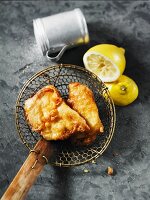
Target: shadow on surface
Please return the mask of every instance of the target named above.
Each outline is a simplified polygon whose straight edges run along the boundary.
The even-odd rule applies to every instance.
[[[150,80],[149,78],[150,72],[148,68],[147,64],[141,57],[141,60],[135,55],[138,47],[135,46],[135,51],[132,52],[132,44],[127,41],[126,42],[126,62],[127,60],[126,68],[124,74],[128,76],[134,80],[138,86],[139,90],[139,94],[137,99],[131,104],[127,106],[123,107],[116,106],[116,127],[114,135],[114,139],[112,141],[110,145],[110,151],[106,152],[105,156],[106,155],[111,154],[111,149],[115,149],[117,151],[121,154],[126,154],[127,151],[129,153],[125,159],[130,160],[132,156],[135,157],[137,156],[139,160],[140,159],[141,149],[145,142],[145,141],[141,136],[139,133],[140,132],[139,130],[145,129],[145,134],[147,134],[146,131],[147,131],[142,124],[142,121],[144,124],[144,118],[146,117],[144,114],[144,110],[145,112],[147,107],[148,109],[150,93],[149,87],[150,85]],[[140,53],[140,48],[139,50],[139,55]]]
[[[70,200],[71,198],[71,190],[70,175],[70,170],[72,169],[68,168],[58,167],[54,167],[55,175],[56,180],[55,178],[55,180],[57,184],[55,184],[59,187],[57,188],[56,189],[57,193],[55,195],[56,199],[61,200],[61,199],[66,200]],[[50,199],[51,200],[51,196]]]

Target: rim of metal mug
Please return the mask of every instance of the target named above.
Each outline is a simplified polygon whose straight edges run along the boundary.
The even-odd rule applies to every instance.
[[[44,32],[43,25],[40,18],[36,19],[34,19],[33,22],[34,34],[36,41],[37,44],[43,55],[44,55],[44,53],[46,50],[46,48],[45,36]]]

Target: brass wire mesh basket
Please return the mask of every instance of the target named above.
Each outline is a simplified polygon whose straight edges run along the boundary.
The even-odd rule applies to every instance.
[[[62,65],[51,66],[39,72],[31,77],[24,85],[22,89],[19,94],[16,104],[16,126],[20,137],[22,141],[26,146],[29,150],[33,149],[35,145],[40,138],[40,135],[37,133],[32,131],[28,124],[27,124],[23,108],[25,100],[29,98],[35,94],[38,90],[47,85],[50,84],[54,85],[60,92],[62,97],[67,100],[68,94],[68,84],[71,82],[79,82],[84,84],[88,86],[93,92],[96,103],[98,107],[100,116],[104,127],[104,133],[98,136],[94,143],[89,146],[80,147],[74,145],[67,141],[52,141],[54,152],[52,157],[50,158],[49,163],[53,165],[67,167],[82,164],[97,158],[103,153],[109,144],[113,136],[115,125],[116,116],[115,115],[115,110],[113,102],[109,94],[108,90],[102,81],[96,76],[92,73],[83,68],[73,65],[66,64]]]

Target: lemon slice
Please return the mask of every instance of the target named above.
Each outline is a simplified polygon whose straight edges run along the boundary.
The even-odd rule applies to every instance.
[[[99,53],[94,51],[89,51],[91,52],[87,52],[84,54],[83,61],[86,69],[87,69],[95,74],[104,82],[112,82],[117,80],[121,74],[119,68],[113,63],[112,62],[109,58]]]

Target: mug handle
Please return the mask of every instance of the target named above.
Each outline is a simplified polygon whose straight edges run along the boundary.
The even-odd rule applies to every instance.
[[[57,62],[62,56],[63,54],[69,46],[70,45],[67,45],[63,46],[59,53],[57,53],[59,54],[54,57],[49,56],[49,49],[46,53],[46,55],[47,59],[53,62]]]

